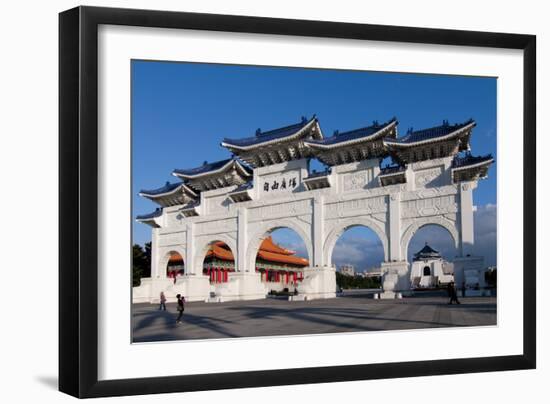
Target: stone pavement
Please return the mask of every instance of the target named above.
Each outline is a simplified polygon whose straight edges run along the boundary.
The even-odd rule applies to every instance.
[[[157,305],[143,304],[134,304],[133,327],[134,342],[243,337],[312,334],[364,331],[394,330],[444,327],[496,325],[496,297],[469,297],[461,299],[461,305],[447,305],[448,298],[436,296],[411,297],[398,300],[376,300],[363,296],[352,296],[333,299],[291,302],[278,298],[269,298],[264,300],[218,303],[187,302],[182,324],[174,324],[177,314],[175,304],[167,304],[167,311],[159,311]]]

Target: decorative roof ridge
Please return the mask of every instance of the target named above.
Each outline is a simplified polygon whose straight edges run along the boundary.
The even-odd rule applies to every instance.
[[[489,163],[495,160],[492,155],[493,154],[489,154],[480,156],[473,156],[470,154],[461,157],[456,155],[452,162],[452,169],[456,169]]]
[[[322,148],[326,149],[359,143],[378,137],[382,133],[389,129],[389,128],[398,124],[397,118],[395,117],[382,124],[378,124],[375,120],[372,125],[351,130],[344,132],[340,132],[336,131],[331,137],[325,138],[318,140],[307,140],[303,142],[307,146]],[[353,137],[347,140],[341,140],[338,138],[343,138],[360,134],[360,132],[368,130],[369,129],[377,129],[375,132],[361,137]]]
[[[156,189],[148,190],[143,190],[145,189],[140,190],[138,194],[139,196],[157,198],[175,193],[179,188],[184,188],[187,192],[196,197],[198,194],[183,182],[169,183],[171,182],[167,181],[164,186],[160,187]]]
[[[410,128],[405,136],[396,139],[384,138],[384,144],[389,144],[393,146],[402,146],[406,147],[416,145],[426,144],[434,141],[438,141],[450,138],[455,136],[461,132],[476,126],[476,122],[470,118],[469,120],[462,123],[457,123],[453,125],[449,125],[447,121],[446,121],[441,125],[415,131]],[[424,134],[435,131],[444,128],[449,128],[453,130],[443,135],[434,135],[425,139],[415,140],[409,140],[412,138],[417,137],[421,134]]]
[[[210,163],[204,162],[202,166],[197,167],[190,169],[174,169],[171,175],[187,179],[191,179],[222,172],[231,165],[235,164],[237,169],[238,169],[246,176],[251,176],[252,174],[250,167],[235,156]]]
[[[272,129],[264,132],[263,133],[259,127],[256,131],[255,137],[259,137],[268,136],[276,132],[281,131],[287,130],[291,129],[295,127],[297,128],[301,128],[307,124],[309,120],[304,116],[303,116],[300,122],[292,124],[283,127]],[[315,113],[312,118],[310,119],[315,119]]]
[[[242,138],[238,139],[224,138],[220,144],[224,147],[237,149],[245,151],[254,148],[261,146],[265,146],[274,143],[283,139],[288,140],[299,136],[314,123],[318,123],[315,113],[311,119],[307,121],[300,126],[302,123],[279,128],[271,130],[270,131],[258,134],[252,137]],[[295,126],[297,127],[297,131],[284,135],[279,136],[272,139],[266,140],[262,138],[267,138],[274,135],[278,131],[288,130]],[[248,145],[242,145],[238,143],[250,142],[252,143]],[[319,125],[319,132],[322,139],[323,136]]]
[[[398,124],[397,118],[395,117],[394,117],[389,120],[381,124],[377,121],[378,120],[373,121],[371,125],[358,128],[349,130],[343,132],[335,131],[334,137],[342,136],[353,133],[363,131],[367,129],[373,128],[377,128],[382,129],[386,127],[394,122]]]

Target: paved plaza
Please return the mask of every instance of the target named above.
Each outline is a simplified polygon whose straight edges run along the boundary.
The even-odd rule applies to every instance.
[[[182,324],[175,325],[177,313],[175,304],[167,304],[167,311],[158,311],[158,305],[140,304],[133,304],[133,316],[134,342],[266,336],[390,330],[467,326],[477,326],[496,325],[496,297],[469,297],[461,299],[461,305],[448,305],[448,298],[443,296],[419,296],[404,298],[400,300],[377,300],[365,295],[348,295],[333,299],[291,302],[280,298],[269,298],[264,300],[217,303],[208,303],[198,302],[186,304]]]

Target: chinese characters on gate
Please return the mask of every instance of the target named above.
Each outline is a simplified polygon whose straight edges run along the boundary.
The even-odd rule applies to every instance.
[[[267,192],[279,190],[290,190],[296,188],[297,184],[296,176],[289,178],[284,178],[280,181],[276,179],[268,182],[264,182],[263,187],[263,191]]]

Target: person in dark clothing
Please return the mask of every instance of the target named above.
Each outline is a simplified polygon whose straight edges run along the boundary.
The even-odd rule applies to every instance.
[[[462,297],[465,297],[466,289],[466,285],[464,281],[462,283]]]
[[[460,301],[459,303],[458,299],[454,282],[450,282],[448,285],[448,292],[450,299],[449,303],[447,304],[452,304],[453,302],[453,301],[457,303],[455,304],[460,304]]]
[[[177,310],[179,313],[178,318],[177,316],[176,324],[181,323],[181,319],[183,315],[184,309],[184,305],[185,299],[182,295],[178,294],[177,295]]]

